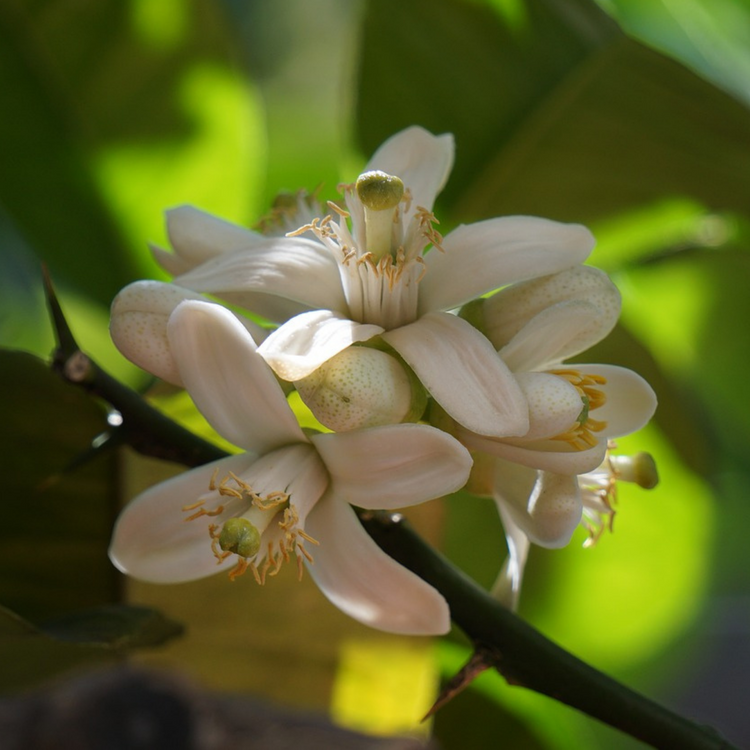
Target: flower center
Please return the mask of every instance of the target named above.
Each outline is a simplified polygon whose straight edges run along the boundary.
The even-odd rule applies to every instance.
[[[575,423],[567,430],[551,439],[567,442],[574,450],[581,451],[597,446],[598,441],[594,434],[600,432],[605,429],[607,425],[606,421],[596,420],[590,416],[590,412],[602,406],[606,401],[606,395],[600,387],[606,384],[606,377],[590,374],[585,374],[573,369],[550,370],[550,373],[565,380],[575,387],[581,398],[583,407]]]
[[[303,574],[303,558],[313,563],[313,558],[304,545],[305,541],[315,545],[320,544],[299,526],[299,515],[288,494],[282,491],[274,491],[263,496],[255,491],[251,485],[230,471],[217,485],[215,472],[209,483],[209,490],[229,499],[226,503],[217,505],[214,509],[205,509],[206,497],[181,509],[192,513],[183,520],[192,521],[203,516],[215,517],[231,511],[227,510],[229,505],[240,506],[240,510],[221,524],[209,523],[208,528],[212,551],[219,565],[233,554],[238,558],[234,568],[227,573],[232,581],[249,569],[258,585],[264,585],[267,575],[275,576],[284,564],[290,561],[292,553],[296,556],[299,580]]]
[[[418,285],[426,270],[422,254],[429,244],[441,251],[442,237],[433,225],[439,223],[431,212],[419,206],[412,211],[411,194],[398,177],[381,172],[366,172],[353,184],[342,186],[348,211],[334,203],[327,204],[340,220],[335,221],[332,214],[312,221],[286,236],[297,236],[311,230],[337,260],[351,319],[359,322],[377,324],[388,330],[413,322],[417,317]]]

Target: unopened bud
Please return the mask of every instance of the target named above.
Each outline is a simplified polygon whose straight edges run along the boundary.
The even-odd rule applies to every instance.
[[[568,431],[581,417],[587,406],[576,388],[566,380],[550,373],[540,372],[527,372],[516,375],[519,384],[527,399],[529,411],[529,430],[523,439],[538,439],[551,438]]]
[[[418,420],[426,406],[426,395],[418,382],[394,356],[379,350],[358,346],[351,346],[330,359],[310,375],[294,384],[301,398],[321,423],[332,430],[343,431]]]

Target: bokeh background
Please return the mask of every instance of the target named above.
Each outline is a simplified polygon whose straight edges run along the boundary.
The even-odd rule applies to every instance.
[[[624,294],[622,323],[587,359],[628,365],[650,379],[661,401],[655,421],[646,430],[619,443],[623,452],[650,450],[658,461],[662,483],[652,492],[622,486],[614,532],[584,551],[582,531],[566,550],[532,552],[520,612],[544,633],[595,666],[699,721],[713,724],[739,745],[750,743],[750,501],[750,401],[747,384],[750,359],[750,3],[743,0],[323,0],[4,0],[0,6],[0,339],[0,465],[0,689],[11,694],[73,669],[131,659],[184,674],[210,689],[255,695],[281,704],[328,713],[342,725],[376,733],[433,733],[444,748],[632,748],[638,744],[565,707],[485,675],[427,724],[419,724],[439,681],[458,670],[470,652],[459,632],[441,642],[387,636],[356,625],[328,604],[313,585],[287,572],[262,589],[246,579],[231,584],[223,577],[161,588],[122,580],[105,557],[116,509],[138,490],[180,469],[120,449],[104,450],[64,472],[107,426],[105,409],[50,376],[36,357],[47,358],[55,343],[42,292],[40,261],[46,262],[74,335],[96,361],[190,427],[208,434],[183,394],[163,388],[121,358],[107,338],[108,305],[120,287],[137,278],[165,278],[150,257],[147,242],[165,245],[163,210],[186,202],[247,226],[258,222],[279,190],[315,189],[334,200],[338,182],[351,182],[382,139],[411,124],[456,135],[456,166],[436,210],[442,229],[496,215],[529,214],[588,224],[599,240],[590,262],[608,271]],[[506,551],[492,503],[461,495],[420,508],[415,521],[425,535],[482,584],[490,586]],[[141,609],[140,636],[113,638],[94,608],[120,601],[153,608],[186,627],[183,635],[154,647],[174,629]]]

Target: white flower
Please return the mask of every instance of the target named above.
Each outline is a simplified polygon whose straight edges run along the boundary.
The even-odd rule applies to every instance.
[[[143,580],[166,583],[202,578],[223,568],[235,577],[247,569],[261,582],[295,556],[301,573],[304,561],[323,593],[344,612],[370,626],[393,632],[430,634],[447,632],[450,618],[446,603],[438,592],[380,550],[362,528],[349,504],[368,509],[391,509],[420,503],[460,488],[466,481],[472,463],[467,451],[448,435],[427,425],[393,425],[339,434],[303,434],[271,370],[257,352],[252,337],[230,312],[217,304],[189,300],[177,306],[168,323],[169,347],[180,376],[199,409],[220,434],[247,451],[192,470],[146,491],[125,508],[117,523],[109,555],[120,570]]]
[[[535,542],[543,546],[562,546],[543,544],[538,535],[545,525],[552,527],[554,535],[560,521],[569,526],[576,517],[589,534],[584,547],[594,546],[606,528],[611,531],[614,518],[618,482],[634,483],[644,489],[652,489],[659,482],[655,463],[650,454],[641,452],[634,456],[616,455],[612,452],[616,446],[611,444],[601,465],[592,471],[575,477],[544,472],[534,472],[523,466],[498,459],[494,460],[495,481],[494,494],[505,530],[508,554],[502,569],[493,587],[493,595],[514,610],[517,606],[525,567],[531,543]]]
[[[522,280],[556,272],[577,265],[587,258],[595,242],[585,227],[523,216],[498,218],[458,227],[443,239],[434,228],[433,204],[449,173],[454,158],[452,136],[435,136],[414,126],[389,139],[372,158],[357,184],[345,187],[346,210],[331,204],[332,216],[310,222],[291,237],[262,239],[187,209],[170,217],[170,237],[179,239],[180,257],[205,258],[209,246],[216,255],[176,277],[175,282],[189,289],[228,298],[272,319],[286,322],[264,341],[259,351],[283,380],[300,381],[349,345],[379,336],[404,359],[437,402],[462,425],[482,435],[524,435],[528,429],[527,403],[515,379],[484,336],[464,320],[445,312],[489,291]],[[272,300],[281,300],[282,310],[269,311]],[[290,318],[295,306],[308,310]],[[310,230],[310,239],[298,235]]]
[[[495,437],[477,434],[458,424],[454,433],[467,447],[536,469],[570,475],[586,473],[601,465],[609,439],[635,432],[649,421],[656,408],[656,396],[646,381],[631,370],[613,365],[593,364],[562,364],[564,359],[578,354],[604,338],[615,325],[620,309],[620,294],[605,274],[597,269],[581,266],[552,275],[514,285],[485,300],[480,315],[473,309],[472,318],[481,320],[483,329],[521,385],[529,405],[529,430],[521,437]]]
[[[655,393],[642,377],[623,367],[592,364],[562,364],[562,360],[580,353],[606,336],[616,323],[620,308],[619,292],[603,272],[583,266],[511,286],[467,310],[465,315],[481,326],[519,381],[529,402],[530,428],[525,436],[500,438],[478,435],[456,424],[451,430],[469,449],[494,458],[491,491],[497,503],[507,537],[509,556],[496,587],[506,602],[515,605],[530,542],[550,548],[565,547],[587,510],[589,517],[599,508],[589,473],[602,466],[611,439],[637,431],[651,419],[656,407]]]

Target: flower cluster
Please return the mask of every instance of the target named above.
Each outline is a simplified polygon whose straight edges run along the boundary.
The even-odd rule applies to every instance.
[[[496,596],[514,607],[530,543],[561,548],[582,522],[594,540],[611,521],[617,479],[653,485],[656,472],[646,457],[615,457],[610,451],[613,438],[638,430],[651,418],[657,401],[649,385],[633,371],[610,365],[565,363],[608,335],[619,317],[620,295],[605,273],[584,265],[595,243],[587,228],[533,217],[511,216],[462,225],[442,237],[432,206],[453,165],[453,138],[412,127],[383,143],[354,184],[341,186],[343,199],[324,208],[306,194],[280,202],[260,232],[246,230],[187,206],[168,212],[168,231],[174,252],[153,248],[156,259],[174,276],[172,284],[143,280],[123,289],[112,305],[111,333],[123,354],[155,375],[186,388],[215,430],[245,451],[189,472],[144,493],[125,509],[116,527],[110,555],[121,570],[149,581],[170,582],[199,578],[225,568],[232,579],[248,571],[260,584],[293,559],[301,575],[305,567],[329,599],[349,615],[376,628],[403,633],[443,633],[449,626],[449,613],[442,595],[383,553],[363,531],[352,508],[395,510],[462,489],[494,497],[505,527],[509,554],[495,587]],[[293,387],[328,432],[303,432],[283,393]]]

